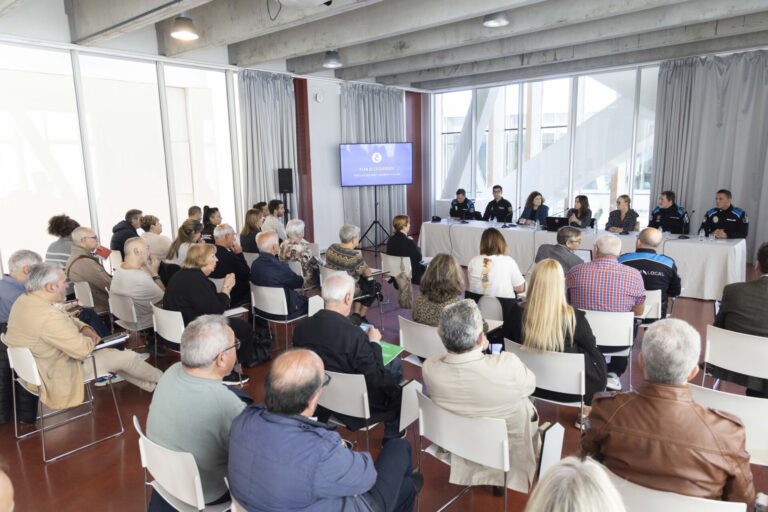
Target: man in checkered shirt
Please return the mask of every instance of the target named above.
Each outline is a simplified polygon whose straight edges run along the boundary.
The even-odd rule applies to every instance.
[[[617,260],[621,250],[621,242],[618,237],[611,235],[602,235],[596,240],[593,260],[573,267],[567,274],[566,283],[570,302],[573,307],[583,310],[614,312],[633,312],[636,316],[642,314],[644,308],[645,290],[641,273],[636,269],[620,264]],[[613,356],[608,366],[608,389],[621,390],[620,376],[627,370],[628,357]],[[619,347],[613,350],[597,347],[604,353],[625,350]]]

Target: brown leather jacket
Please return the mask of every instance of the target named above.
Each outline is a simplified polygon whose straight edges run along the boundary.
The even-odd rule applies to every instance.
[[[745,449],[745,432],[741,421],[733,415],[704,407],[694,402],[687,386],[646,384],[636,391],[624,393],[600,393],[595,395],[586,434],[582,439],[582,448],[585,453],[594,457],[619,476],[645,487],[697,497],[747,503],[754,503],[755,492],[748,454]]]

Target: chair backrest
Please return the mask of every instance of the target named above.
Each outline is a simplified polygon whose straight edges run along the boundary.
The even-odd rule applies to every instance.
[[[331,411],[353,417],[368,419],[370,418],[370,412],[367,389],[365,381],[365,377],[361,374],[348,374],[326,371],[331,378],[331,380],[321,393],[318,404]]]
[[[208,279],[215,285],[217,293],[221,293],[224,283],[225,278],[213,278],[209,277]]]
[[[344,271],[331,269],[325,266],[319,266],[320,274],[320,283],[321,287],[326,279],[332,275],[337,274],[348,274]]]
[[[308,246],[312,255],[317,259],[321,258],[320,257],[320,248],[319,244],[315,243],[307,243]]]
[[[704,362],[708,364],[712,364],[724,369],[759,378],[768,379],[768,367],[765,363],[768,359],[768,338],[739,333],[719,328],[712,325],[707,325]]]
[[[768,431],[764,425],[768,416],[768,399],[738,395],[689,384],[693,399],[700,405],[732,414],[738,417],[744,424],[746,435],[746,448],[751,457],[749,462],[764,466],[768,465]]]
[[[729,502],[692,497],[674,493],[647,488],[631,482],[620,477],[603,466],[609,478],[616,488],[623,499],[627,512],[665,511],[686,512],[745,512],[747,508],[745,503]]]
[[[27,348],[17,347],[8,347],[7,352],[10,367],[15,371],[19,378],[30,384],[37,386],[41,386],[42,382],[31,350]],[[2,342],[5,343],[5,335],[2,335]]]
[[[85,308],[93,308],[95,307],[91,289],[89,283],[84,281],[79,282],[74,282],[74,290],[75,296],[81,306]]]
[[[284,288],[259,286],[250,283],[252,306],[257,309],[265,313],[284,316],[288,314],[288,309]]]
[[[293,272],[298,275],[303,277],[303,271],[301,263],[297,261],[293,260],[289,261],[288,260],[288,265]]]
[[[158,335],[168,341],[180,344],[182,334],[185,328],[182,313],[177,311],[171,311],[165,310],[153,304],[152,306],[153,316],[153,323],[154,329]]]
[[[247,512],[244,506],[239,503],[234,497],[231,492],[231,489],[227,477],[224,478],[227,487],[230,491],[231,507],[231,512]]]
[[[402,387],[402,395],[400,415],[399,431],[403,431],[414,422],[419,419],[419,407],[418,403],[417,392],[423,392],[423,386],[418,380],[412,380]]]
[[[558,423],[554,423],[543,431],[543,435],[541,453],[539,461],[539,477],[547,472],[550,468],[558,463],[562,458],[562,452],[564,440],[564,427]]]
[[[324,301],[320,295],[316,295],[308,298],[308,316],[312,316],[316,313],[324,308]]]
[[[509,471],[509,456],[507,428],[505,420],[493,418],[469,418],[452,413],[438,406],[421,392],[417,392],[419,407],[419,429],[420,435],[448,451],[466,459],[491,468],[501,470],[505,472]]]
[[[405,257],[393,256],[382,253],[381,256],[381,270],[389,274],[391,276],[396,276],[404,272],[407,276],[412,276],[412,269],[410,257]]]
[[[634,327],[634,316],[632,312],[609,312],[593,311],[585,310],[586,318],[596,339],[596,344],[600,346],[623,347],[631,347],[633,343]]]
[[[109,256],[109,260],[111,269],[113,270],[121,266],[123,262],[123,258],[121,252],[113,249]]]
[[[582,396],[585,394],[585,360],[583,354],[576,353],[546,352],[539,352],[526,349],[521,345],[505,339],[505,350],[517,356],[536,376],[536,389]],[[556,402],[571,405],[577,404],[579,402]]]
[[[483,319],[488,320],[496,320],[503,321],[503,311],[502,306],[498,298],[484,295],[479,298],[478,306]]]
[[[650,320],[651,319],[661,319],[661,309],[662,297],[661,290],[646,290],[646,296],[644,304],[644,310],[641,318]]]
[[[259,253],[246,252],[242,252],[243,255],[249,268],[250,268],[255,260],[259,257]]]
[[[137,319],[133,300],[129,297],[111,292],[108,293],[108,301],[110,310],[113,315],[124,322],[137,323]]]
[[[198,469],[192,454],[188,452],[181,452],[168,449],[161,446],[148,439],[144,434],[137,418],[134,414],[133,419],[134,426],[139,436],[139,447],[142,467],[148,470],[161,487],[177,499],[200,510],[206,508]]]
[[[399,327],[399,334],[400,344],[404,350],[419,357],[425,358],[447,354],[447,350],[439,336],[437,328],[423,324],[417,323],[402,317],[398,315]]]

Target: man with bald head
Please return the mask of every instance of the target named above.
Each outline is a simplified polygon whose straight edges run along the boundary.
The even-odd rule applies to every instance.
[[[421,475],[412,471],[410,446],[403,439],[393,440],[384,446],[375,465],[370,454],[347,449],[333,426],[317,421],[313,416],[323,389],[330,381],[319,356],[310,350],[298,349],[283,353],[273,362],[264,379],[265,405],[248,406],[234,421],[230,431],[229,460],[229,478],[231,495],[248,510],[306,510],[356,512],[411,511],[417,494],[423,483]]]
[[[662,299],[661,318],[665,318],[667,313],[668,297],[677,297],[681,291],[681,281],[674,260],[666,255],[657,254],[656,250],[663,240],[662,232],[655,228],[649,227],[644,229],[639,233],[636,244],[637,252],[621,255],[618,261],[623,264],[636,269],[641,273],[644,284],[645,290],[661,290]]]
[[[256,236],[256,240],[260,253],[259,257],[253,262],[250,272],[250,281],[257,286],[282,288],[285,292],[289,319],[307,314],[307,298],[295,290],[303,286],[304,280],[302,276],[295,273],[286,262],[281,262],[277,256],[279,252],[279,241],[278,234],[273,231],[267,232],[263,231]],[[261,311],[260,316],[268,319],[271,315]]]
[[[153,327],[153,319],[152,304],[157,304],[162,301],[165,288],[158,274],[160,262],[157,257],[151,254],[150,247],[146,240],[140,237],[134,237],[125,241],[124,248],[125,258],[121,266],[115,269],[110,290],[113,293],[128,297],[133,300],[137,319],[136,330],[143,330]]]
[[[108,296],[106,289],[111,287],[112,277],[107,273],[99,260],[92,254],[99,246],[99,238],[91,228],[82,226],[75,229],[72,233],[73,244],[69,258],[65,267],[66,278],[72,282],[88,282],[94,302],[94,307],[97,313],[104,313],[109,311]]]

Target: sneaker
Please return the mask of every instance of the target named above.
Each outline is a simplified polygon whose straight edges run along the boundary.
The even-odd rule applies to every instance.
[[[94,387],[103,387],[108,385],[108,378],[105,376],[96,379],[94,383]],[[119,375],[113,372],[110,372],[111,379],[111,383],[114,384],[126,380]]]
[[[578,429],[583,432],[586,431],[586,420],[587,420],[586,416],[583,416],[579,415],[576,420],[574,424],[574,426]]]
[[[223,384],[229,386],[242,385],[246,383],[250,380],[248,376],[234,372],[231,373],[223,379]]]
[[[607,375],[607,380],[606,389],[611,390],[619,391],[623,388],[619,378],[617,374],[613,372],[609,372]]]

